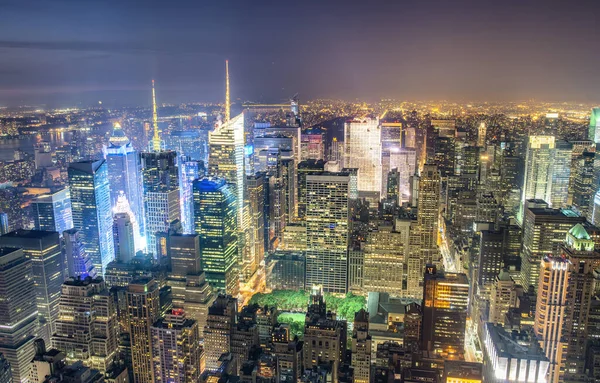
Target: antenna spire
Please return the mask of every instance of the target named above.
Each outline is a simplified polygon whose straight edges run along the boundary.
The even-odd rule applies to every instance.
[[[153,79],[152,81],[152,92],[153,114],[152,116],[153,120],[153,128],[154,132],[152,142],[152,147],[155,152],[159,152],[161,149],[161,143],[159,133],[157,110],[155,91],[155,84]]]
[[[230,120],[230,94],[229,75],[228,64],[228,60],[226,60],[226,84],[225,105],[225,122],[226,122]]]

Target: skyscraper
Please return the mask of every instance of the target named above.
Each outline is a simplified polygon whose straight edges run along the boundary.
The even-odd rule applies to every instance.
[[[160,313],[159,290],[158,283],[153,279],[138,279],[129,284],[127,291],[127,297],[128,317],[130,330],[131,348],[134,382],[137,383],[155,383],[152,356],[152,339],[151,326],[158,320]]]
[[[258,269],[261,264],[264,260],[265,252],[265,243],[264,239],[265,233],[265,220],[264,213],[265,207],[266,177],[264,173],[258,173],[251,176],[247,176],[248,202],[250,221],[250,242],[246,245],[250,247],[249,257],[243,259],[242,271],[245,275],[245,279],[251,277]]]
[[[573,143],[557,140],[555,143],[555,150],[554,157],[552,161],[551,200],[549,201],[551,206],[555,208],[566,207],[568,201],[571,166],[571,162],[573,154]]]
[[[56,324],[56,331],[52,337],[52,346],[66,353],[67,362],[72,363],[82,361],[86,366],[106,373],[117,358],[119,345],[117,313],[113,297],[110,295],[103,279],[87,277],[87,278],[73,278],[68,280],[63,284],[59,307],[60,311]]]
[[[530,136],[526,154],[524,179],[520,209],[520,213],[518,218],[521,223],[523,220],[525,202],[530,199],[540,199],[552,204],[552,186],[553,164],[555,153],[555,136]]]
[[[166,254],[166,242],[163,237],[159,242],[156,234],[167,233],[172,223],[180,219],[179,175],[176,163],[176,152],[163,151],[161,152],[153,152],[141,153],[143,196],[144,205],[147,251],[156,258],[161,254]]]
[[[325,291],[339,293],[346,293],[347,289],[349,229],[349,187],[350,177],[348,173],[332,173],[325,172],[317,174],[310,174],[306,176],[307,204],[306,219],[307,227],[306,274],[306,286],[321,285]]]
[[[151,326],[152,340],[152,357],[155,381],[157,383],[179,383],[196,382],[200,380],[202,350],[199,337],[198,325],[196,321],[186,318],[182,310],[173,310],[173,312],[158,320]]]
[[[534,330],[540,341],[540,344],[550,362],[549,373],[549,383],[558,383],[565,342],[563,334],[564,324],[565,310],[567,306],[567,291],[569,279],[568,276],[570,260],[559,257],[547,256],[541,261],[538,291],[548,292],[544,294],[538,294],[535,315]]]
[[[426,164],[422,169],[420,178],[418,179],[417,224],[413,234],[411,234],[412,240],[411,242],[412,246],[408,258],[408,294],[416,297],[420,297],[422,293],[422,279],[420,274],[427,264],[441,265],[441,254],[437,244],[438,235],[440,204],[441,178],[437,166]]]
[[[361,119],[356,119],[346,122],[344,128],[344,167],[349,168],[358,168],[358,191],[378,201],[382,190],[381,130],[378,118],[365,118]]]
[[[526,207],[523,225],[523,243],[521,255],[521,283],[525,289],[531,285],[537,288],[538,284],[540,262],[544,256],[551,254],[558,257],[560,245],[562,244],[567,233],[575,224],[584,222],[585,218],[579,216],[571,210],[563,209],[538,208],[534,207],[530,208]]]
[[[31,361],[35,354],[33,342],[37,334],[37,319],[36,296],[32,271],[32,261],[25,256],[22,249],[12,248],[0,248],[0,297],[11,297],[11,299],[0,299],[0,352],[10,364],[14,382],[27,382],[31,368]]]
[[[194,212],[196,232],[200,237],[200,242],[202,265],[202,269],[206,274],[206,279],[214,286],[224,290],[229,294],[236,296],[239,290],[238,247],[236,225],[236,199],[229,186],[223,179],[205,179],[194,182]]]
[[[600,143],[600,108],[592,108],[589,126],[589,139],[596,143]]]
[[[427,265],[424,280],[424,291],[422,348],[446,359],[455,360],[462,360],[464,356],[465,330],[469,293],[469,282],[465,274],[444,273],[436,270],[435,265]]]
[[[169,251],[171,262],[171,274],[180,278],[184,278],[189,274],[200,274],[201,270],[201,258],[200,235],[196,234],[177,234],[170,236]]]
[[[319,173],[324,171],[325,163],[324,161],[312,160],[307,160],[299,163],[297,167],[297,197],[298,211],[297,215],[299,219],[304,220],[306,215],[306,211],[307,207],[306,202],[306,178],[308,174],[315,173]]]
[[[55,192],[39,196],[32,201],[33,214],[35,227],[36,230],[56,231],[62,236],[63,231],[73,228],[73,221],[70,195],[68,187]]]
[[[88,276],[95,277],[97,273],[88,255],[85,251],[85,248],[83,242],[83,235],[80,230],[75,229],[71,229],[64,232],[63,235],[64,254],[67,267],[66,277],[79,277],[84,278]]]
[[[383,292],[388,293],[393,296],[404,296],[403,280],[404,278],[404,268],[409,251],[409,239],[411,223],[410,220],[405,221],[397,220],[394,225],[381,222],[367,234],[364,249],[364,272],[363,287],[365,292]]]
[[[370,383],[371,358],[372,348],[372,342],[371,335],[369,335],[369,314],[363,308],[355,314],[352,341],[352,359],[351,364],[354,369],[354,383]]]
[[[575,174],[572,178],[572,203],[573,209],[581,215],[591,220],[592,216],[593,200],[598,187],[597,182],[594,182],[596,177],[595,164],[595,158],[596,154],[592,152],[584,152],[578,159],[573,162]]]
[[[40,335],[48,342],[55,329],[55,322],[58,316],[61,285],[65,279],[64,272],[64,262],[58,232],[27,230],[20,229],[7,234],[0,237],[0,247],[21,248],[26,257],[31,260],[31,274],[34,281],[37,307],[41,329]]]
[[[578,224],[569,230],[564,244],[561,248],[561,257],[565,258],[570,261],[569,266],[569,277],[567,291],[565,316],[563,317],[564,325],[563,332],[566,342],[566,348],[563,355],[562,366],[565,381],[584,381],[587,375],[586,362],[586,357],[589,352],[587,348],[591,331],[590,310],[594,298],[597,281],[596,271],[600,266],[600,253],[595,248],[595,242],[590,236],[583,225]]]
[[[112,136],[106,149],[106,159],[111,196],[111,207],[116,207],[120,194],[124,194],[128,201],[132,211],[137,221],[142,224],[138,231],[143,232],[143,205],[141,197],[140,176],[140,166],[138,154],[134,149],[132,144],[123,131],[119,123],[115,123]]]
[[[120,213],[115,213],[113,220],[113,233],[115,253],[116,259],[124,263],[128,263],[134,258],[136,253],[134,235],[134,229],[129,214],[122,212]]]
[[[113,221],[110,203],[110,193],[106,162],[102,160],[94,161],[89,160],[69,164],[68,172],[74,227],[83,233],[83,242],[87,253],[98,273],[103,274],[105,268],[114,258],[114,245],[112,237],[112,225]]]
[[[503,269],[497,276],[495,281],[491,288],[490,300],[489,321],[496,324],[504,324],[506,314],[511,307],[516,307],[517,301],[517,295],[518,291],[515,283],[507,270]]]
[[[240,114],[232,119],[224,122],[216,127],[214,131],[209,133],[209,148],[210,146],[208,169],[208,175],[210,176],[224,179],[232,185],[232,191],[236,197],[236,210],[238,226],[239,231],[243,228],[244,185],[246,174],[245,175],[244,151],[244,115]]]
[[[237,300],[229,295],[219,295],[209,309],[206,325],[204,329],[204,345],[206,360],[206,370],[213,371],[220,367],[219,359],[222,354],[230,351],[232,329],[236,322],[237,308]]]

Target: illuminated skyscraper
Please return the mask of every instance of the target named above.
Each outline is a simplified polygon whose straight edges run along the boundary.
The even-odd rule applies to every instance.
[[[115,123],[112,136],[106,149],[106,159],[111,196],[111,207],[114,208],[117,204],[120,195],[124,194],[138,223],[142,224],[139,230],[141,235],[143,231],[143,206],[141,195],[141,191],[140,166],[138,154],[134,149],[131,142],[125,135],[119,123]]]
[[[200,235],[200,241],[202,268],[206,275],[206,279],[216,288],[224,289],[228,294],[236,296],[239,290],[238,245],[236,233],[236,199],[229,186],[223,179],[206,179],[194,181],[194,213],[196,233]]]
[[[129,284],[127,291],[127,297],[128,319],[131,343],[131,349],[134,383],[155,383],[152,355],[152,339],[151,326],[158,320],[160,313],[159,290],[158,283],[153,279],[138,279]]]
[[[145,216],[145,223],[147,251],[156,257],[160,254],[166,254],[166,239],[157,240],[157,233],[167,233],[171,224],[180,219],[179,175],[176,163],[176,153],[167,151],[157,152],[141,153],[143,196]]]
[[[370,334],[369,336],[369,313],[362,309],[355,314],[352,341],[352,359],[351,364],[354,369],[354,383],[370,383],[371,358],[372,350],[372,339]]]
[[[237,300],[229,295],[219,295],[209,309],[206,325],[204,329],[204,346],[206,358],[206,369],[210,371],[217,370],[221,364],[219,360],[222,354],[230,351],[232,329],[236,322],[237,310]]]
[[[82,232],[85,250],[99,274],[103,274],[105,268],[114,258],[114,245],[112,237],[112,214],[110,202],[110,193],[107,168],[105,160],[85,161],[69,164],[68,172],[74,227]]]
[[[4,298],[0,300],[0,352],[11,365],[13,381],[17,383],[28,381],[31,368],[31,361],[35,354],[34,343],[37,333],[37,319],[36,296],[32,271],[32,261],[24,254],[22,249],[12,248],[0,248],[0,296]],[[8,296],[12,299],[4,299]]]
[[[589,126],[589,139],[596,143],[600,143],[600,108],[592,108]]]
[[[180,190],[181,220],[182,221],[183,233],[190,234],[194,232],[193,203],[193,189],[192,185],[194,180],[201,178],[202,175],[199,166],[200,163],[196,161],[189,161],[185,156],[179,156]]]
[[[156,383],[179,383],[196,382],[200,380],[202,350],[199,337],[198,325],[195,320],[186,318],[182,310],[173,310],[173,312],[158,320],[151,326],[152,338],[152,356],[155,380]]]
[[[345,293],[347,289],[348,261],[349,227],[349,187],[350,177],[348,173],[330,173],[325,172],[317,174],[307,174],[306,179],[307,208],[306,212],[307,232],[306,268],[306,286],[321,285],[326,292]]]
[[[56,331],[51,338],[53,347],[65,352],[69,364],[80,360],[88,367],[93,368],[105,373],[117,358],[119,345],[117,313],[113,298],[109,293],[104,281],[101,277],[94,279],[90,277],[82,279],[76,278],[67,280],[62,286],[62,292],[60,300],[60,310],[56,326]]]
[[[180,278],[184,278],[189,274],[193,274],[197,275],[201,273],[201,259],[200,236],[197,234],[177,234],[170,236],[170,247],[169,251],[171,259],[171,274]]]
[[[364,272],[363,287],[365,292],[383,292],[388,293],[393,296],[404,296],[403,282],[404,276],[404,268],[409,251],[409,236],[411,225],[411,220],[396,220],[394,225],[381,222],[367,234],[366,241],[364,247]]]
[[[298,215],[298,219],[304,220],[306,216],[306,211],[307,207],[306,202],[306,178],[308,174],[315,173],[319,173],[324,171],[325,163],[324,161],[311,160],[307,160],[299,163],[297,167],[297,193]]]
[[[540,341],[541,346],[550,362],[549,375],[549,383],[558,383],[565,344],[565,339],[563,335],[565,312],[567,305],[567,291],[569,279],[568,277],[570,261],[564,258],[558,257],[546,256],[541,262],[538,290],[546,292],[543,294],[538,294],[535,315],[534,330]]]
[[[522,195],[518,219],[521,223],[523,220],[525,202],[530,199],[542,199],[550,204],[552,201],[552,187],[553,163],[555,151],[555,136],[530,136],[526,155],[524,181],[522,191]]]
[[[64,261],[58,233],[47,231],[25,230],[20,229],[9,233],[0,237],[0,247],[21,248],[26,257],[32,261],[31,265],[32,275],[35,284],[36,302],[41,330],[40,335],[48,342],[55,329],[55,322],[58,316],[61,285],[65,279],[64,272]]]
[[[72,214],[70,193],[68,187],[58,191],[37,197],[32,202],[35,230],[56,231],[62,236],[63,231],[73,228],[73,219]]]
[[[565,381],[580,381],[585,380],[587,373],[586,364],[587,346],[591,332],[590,311],[597,283],[597,271],[600,266],[600,254],[595,248],[595,243],[582,224],[578,224],[569,230],[564,244],[561,248],[561,256],[569,261],[569,277],[566,301],[567,306],[565,311],[563,332],[566,342],[566,348],[563,355],[562,366]]]
[[[422,343],[423,349],[433,352],[445,359],[460,360],[464,359],[465,330],[469,293],[469,282],[465,274],[444,273],[437,271],[435,266],[427,264],[424,280],[423,328]]]
[[[505,324],[505,317],[510,308],[516,307],[518,291],[515,283],[506,269],[503,269],[496,277],[496,279],[491,288],[490,301],[489,321],[496,324]]]
[[[596,181],[595,183],[595,158],[596,154],[592,152],[584,152],[574,163],[574,170],[575,174],[572,178],[572,203],[573,209],[581,215],[587,218],[592,221],[593,200],[598,186]]]
[[[248,244],[250,247],[249,257],[243,259],[242,271],[245,275],[245,279],[251,277],[256,271],[264,260],[265,252],[265,242],[264,238],[265,234],[265,220],[264,213],[265,207],[266,177],[264,173],[259,173],[247,177],[248,201],[250,220],[250,240]]]
[[[441,254],[437,244],[438,237],[440,204],[441,178],[437,166],[426,164],[423,168],[420,178],[418,180],[417,223],[416,227],[411,233],[411,247],[408,257],[408,266],[407,270],[408,276],[408,295],[416,297],[420,297],[422,293],[422,278],[420,274],[427,264],[435,264],[439,266],[441,263]]]
[[[573,146],[571,143],[557,140],[555,143],[555,150],[554,157],[552,161],[552,175],[551,194],[550,205],[555,208],[566,207],[568,201],[572,154],[573,152]]]
[[[65,259],[67,266],[67,270],[66,277],[79,277],[84,278],[88,276],[95,278],[97,273],[88,255],[85,251],[85,247],[83,243],[83,235],[80,230],[75,229],[71,229],[64,232],[63,242]]]
[[[115,252],[116,259],[124,263],[130,262],[135,256],[135,250],[134,229],[130,217],[127,213],[114,213],[113,233]]]
[[[544,256],[551,254],[555,256],[559,256],[559,249],[564,240],[566,234],[575,224],[584,222],[585,218],[578,216],[574,211],[563,209],[537,208],[538,207],[526,208],[523,226],[523,243],[521,255],[521,285],[525,288],[531,285],[537,288],[538,284],[540,262]],[[529,204],[535,201],[528,201]]]
[[[347,121],[344,127],[344,167],[349,168],[358,168],[358,191],[371,198],[378,200],[382,191],[382,159],[381,130],[378,118],[366,118]]]

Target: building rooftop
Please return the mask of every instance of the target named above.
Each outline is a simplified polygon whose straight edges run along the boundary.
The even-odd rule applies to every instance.
[[[11,238],[34,239],[43,239],[47,238],[51,236],[58,236],[58,233],[54,231],[32,230],[19,229],[8,233],[2,236],[3,237]]]
[[[532,329],[508,332],[501,326],[495,325],[492,323],[485,323],[485,330],[489,337],[491,345],[488,343],[485,347],[494,347],[498,357],[512,358],[547,361],[548,360],[540,346],[537,339]]]

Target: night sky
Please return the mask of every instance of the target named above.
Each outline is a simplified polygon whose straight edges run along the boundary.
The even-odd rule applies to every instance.
[[[106,105],[144,105],[149,103],[151,78],[156,78],[158,102],[219,101],[224,98],[224,59],[230,59],[232,98],[277,103],[299,92],[301,99],[332,98],[376,100],[380,98],[474,101],[519,100],[528,99],[600,102],[600,1],[508,0],[443,0],[286,1],[239,0],[136,1],[126,0],[0,0],[0,105],[43,103],[53,106],[86,105],[102,100]]]

